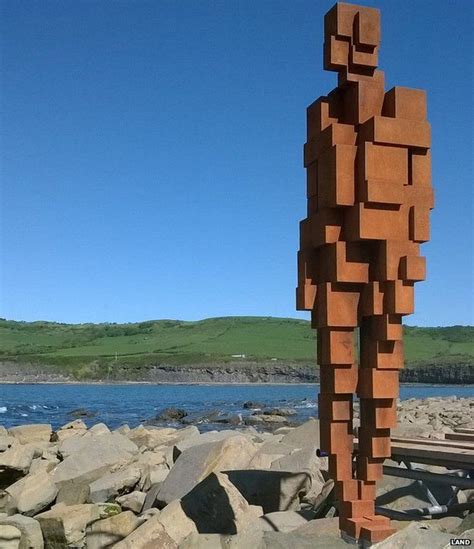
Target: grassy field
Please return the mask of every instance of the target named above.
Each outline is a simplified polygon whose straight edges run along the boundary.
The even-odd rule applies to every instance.
[[[45,322],[34,322],[30,323],[0,320],[0,359],[31,364],[45,364],[87,378],[92,363],[95,373],[108,371],[115,366],[147,366],[155,364],[224,364],[237,359],[231,355],[246,355],[244,361],[269,361],[273,359],[295,363],[309,363],[314,361],[316,351],[315,336],[308,322],[303,320],[265,317],[224,317],[192,322],[168,320],[152,321],[130,324],[65,324]],[[441,328],[405,327],[406,362],[412,366],[433,364],[474,363],[474,327],[453,326]]]

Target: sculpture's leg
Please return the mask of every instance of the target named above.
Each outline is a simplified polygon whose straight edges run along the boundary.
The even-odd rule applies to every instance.
[[[393,531],[387,518],[375,515],[376,481],[383,477],[383,461],[391,456],[390,439],[390,429],[396,426],[396,400],[399,394],[399,370],[403,364],[401,317],[389,315],[376,315],[363,320],[360,332],[360,363],[358,393],[360,400],[359,450],[357,461],[357,473],[361,512],[352,518],[360,529],[359,536],[369,541],[390,535]]]
[[[353,397],[357,384],[357,367],[354,361],[354,330],[351,326],[346,328],[319,328],[318,333],[318,360],[320,370],[319,419],[320,417],[321,450],[328,454],[330,477],[335,480],[335,492],[341,508],[350,504],[357,496],[357,482],[353,478]]]

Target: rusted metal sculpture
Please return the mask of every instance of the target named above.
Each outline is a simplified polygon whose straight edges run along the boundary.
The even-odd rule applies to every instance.
[[[429,214],[434,205],[430,166],[430,127],[426,119],[426,95],[424,91],[399,87],[384,91],[384,73],[377,69],[380,34],[380,13],[377,9],[338,3],[325,15],[324,69],[338,72],[338,86],[325,97],[321,97],[307,108],[307,142],[304,148],[304,164],[307,170],[308,217],[300,223],[300,250],[298,254],[297,309],[311,311],[313,328],[317,328],[317,356],[320,367],[319,406],[321,449],[329,455],[329,467],[339,503],[340,529],[351,537],[376,542],[392,534],[389,519],[375,514],[376,481],[382,478],[382,463],[390,454],[390,428],[397,426],[396,401],[399,394],[399,370],[404,366],[402,317],[414,311],[414,283],[425,279],[425,258],[420,256],[420,244],[429,240]],[[353,394],[360,398],[360,427],[355,471],[353,467]],[[355,328],[359,328],[359,354],[357,366]]]

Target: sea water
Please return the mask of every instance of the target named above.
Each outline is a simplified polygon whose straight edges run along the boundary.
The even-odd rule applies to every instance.
[[[249,413],[244,407],[244,402],[253,401],[269,408],[293,408],[298,414],[289,419],[300,421],[317,416],[317,401],[318,385],[312,384],[227,384],[164,384],[160,385],[144,384],[0,384],[0,425],[7,427],[31,423],[50,423],[56,428],[76,417],[71,412],[78,409],[85,409],[93,417],[83,418],[88,426],[102,421],[113,429],[125,423],[132,427],[155,417],[163,408],[174,407],[184,409],[187,413],[216,411],[224,416],[229,416]],[[474,397],[473,386],[413,385],[401,385],[400,399],[435,397]],[[220,428],[229,428],[224,422]],[[207,429],[204,424],[200,429]]]

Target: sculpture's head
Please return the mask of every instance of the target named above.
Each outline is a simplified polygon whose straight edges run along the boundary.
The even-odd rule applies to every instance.
[[[325,15],[324,28],[325,33],[324,56],[324,69],[340,72],[345,71],[350,73],[372,75],[378,65],[378,49],[380,42],[380,11],[374,8],[342,3],[338,3]]]

